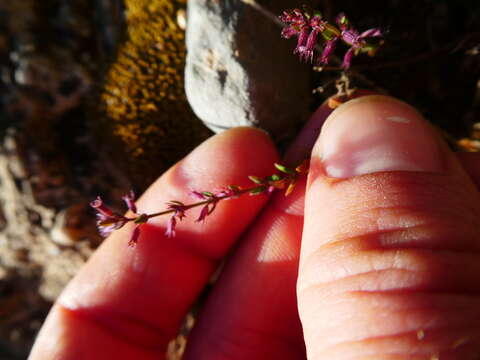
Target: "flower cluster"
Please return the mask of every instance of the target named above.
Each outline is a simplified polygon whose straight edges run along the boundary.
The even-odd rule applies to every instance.
[[[283,165],[279,164],[273,164],[280,173],[274,174],[264,178],[254,177],[256,176],[250,176],[249,179],[260,186],[256,190],[251,193],[253,195],[258,194],[263,192],[270,193],[277,189],[285,190],[285,196],[290,195],[294,189],[297,183],[300,176],[308,172],[309,163],[307,159],[298,166],[294,168],[287,167]]]
[[[323,65],[328,64],[330,56],[336,48],[338,41],[343,41],[349,48],[344,57],[343,62],[344,69],[349,69],[353,56],[362,53],[366,53],[371,56],[375,54],[382,42],[371,42],[370,39],[382,37],[381,29],[373,28],[360,33],[352,26],[344,13],[338,15],[336,21],[338,27],[331,24],[324,20],[320,12],[313,12],[305,8],[304,10],[297,9],[286,11],[278,18],[287,25],[282,31],[282,37],[287,38],[298,36],[297,46],[293,52],[299,55],[302,60],[314,62],[314,50],[319,38],[325,42],[322,54],[316,58],[316,65]]]
[[[178,219],[178,221],[182,221],[185,216],[186,218],[186,214],[187,209],[186,205],[179,201],[170,201],[167,205],[167,209],[172,211],[173,212],[169,220],[165,234],[168,238],[171,238],[175,236],[175,229]]]
[[[179,201],[173,200],[167,203],[167,208],[163,211],[151,214],[138,213],[133,191],[122,197],[128,208],[135,215],[132,217],[127,217],[120,214],[116,213],[103,204],[103,200],[99,197],[89,204],[97,211],[97,226],[101,235],[105,237],[114,231],[122,227],[128,222],[132,222],[137,225],[132,233],[128,246],[133,246],[137,243],[140,233],[140,226],[147,223],[150,218],[163,215],[171,215],[166,227],[165,236],[171,238],[175,236],[177,223],[183,220],[189,210],[198,207],[202,207],[195,222],[203,222],[216,209],[219,202],[225,200],[235,199],[244,194],[254,195],[265,194],[269,194],[276,189],[285,189],[285,195],[289,195],[294,189],[299,177],[308,172],[308,161],[305,161],[295,168],[291,168],[278,164],[274,164],[279,173],[262,178],[254,176],[248,177],[254,184],[254,186],[245,188],[235,185],[230,185],[225,188],[213,192],[205,191],[194,191],[190,194],[201,201],[190,204],[185,204]]]
[[[140,226],[148,221],[148,216],[145,214],[138,214],[133,191],[131,191],[122,197],[122,200],[126,203],[127,207],[135,216],[131,218],[122,215],[115,212],[105,205],[101,197],[99,196],[89,204],[97,211],[97,219],[96,223],[100,233],[102,236],[106,237],[116,230],[124,226],[128,222],[132,221],[137,225],[131,235],[129,242],[129,246],[133,246],[137,243],[140,232]]]

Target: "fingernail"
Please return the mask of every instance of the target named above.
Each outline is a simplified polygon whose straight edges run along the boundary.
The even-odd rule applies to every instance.
[[[322,104],[310,118],[304,126],[293,142],[289,147],[284,159],[287,162],[292,165],[302,161],[310,156],[315,143],[319,136],[320,130],[326,120],[334,110],[329,104],[330,97]],[[351,97],[352,99],[370,95],[374,93],[368,90],[360,89],[355,92]]]
[[[352,100],[341,106],[332,113],[323,126],[319,139],[313,151],[313,156],[318,156],[321,160],[324,170],[328,176],[338,178],[348,178],[354,176],[386,171],[408,171],[441,172],[443,168],[443,164],[438,136],[433,129],[414,108],[400,101],[390,97],[375,95]]]

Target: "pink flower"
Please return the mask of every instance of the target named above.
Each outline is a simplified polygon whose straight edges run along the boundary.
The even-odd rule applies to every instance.
[[[130,210],[135,214],[137,214],[137,208],[135,202],[135,195],[133,191],[132,190],[127,194],[122,197],[122,199],[126,204],[129,210]]]
[[[295,35],[299,34],[304,27],[307,26],[307,19],[303,12],[299,9],[295,9],[290,11],[284,11],[282,15],[278,16],[280,20],[287,25],[282,31],[282,37],[289,39]]]
[[[168,238],[172,238],[175,237],[176,233],[175,231],[176,223],[177,223],[176,220],[175,216],[172,216],[169,220],[167,224],[167,228],[165,232],[165,236]]]
[[[295,35],[298,35],[297,45],[294,51],[295,54],[299,54],[300,58],[306,61],[313,61],[314,50],[317,40],[318,33],[324,30],[326,22],[322,20],[320,14],[312,16],[310,14],[299,9],[295,9],[290,11],[286,11],[278,18],[287,25],[282,32],[282,37],[286,38],[290,38]]]
[[[94,208],[97,212],[96,216],[97,218],[96,224],[99,231],[102,236],[105,237],[109,236],[112,232],[123,227],[127,222],[132,221],[136,224],[129,241],[129,246],[134,246],[137,242],[140,235],[140,226],[148,221],[148,216],[145,214],[138,214],[133,191],[131,191],[122,197],[129,209],[135,214],[135,218],[128,218],[111,210],[111,209],[104,205],[104,203],[100,196],[90,203],[90,206]]]
[[[196,222],[200,222],[205,220],[206,218],[213,210],[215,206],[214,204],[212,209],[211,207],[210,209],[210,204],[205,204],[207,205],[203,206],[200,212],[199,216],[196,221]]]
[[[111,209],[104,205],[104,202],[99,195],[95,200],[90,203],[90,206],[94,208],[97,212],[96,218],[97,218],[96,224],[99,231],[102,236],[105,237],[109,236],[113,231],[118,229],[124,226],[124,224],[130,220],[119,214],[112,211]]]
[[[213,212],[216,207],[216,205],[222,196],[226,195],[226,193],[220,192],[213,193],[209,192],[205,192],[193,191],[192,194],[199,199],[206,201],[206,204],[201,208],[199,216],[196,220],[196,222],[200,222],[205,220],[207,216]]]
[[[136,245],[138,241],[138,239],[140,235],[140,226],[136,226],[133,231],[131,235],[130,239],[128,243],[128,246],[132,247]]]
[[[335,49],[337,40],[339,40],[336,38],[332,40],[326,42],[324,49],[320,58],[320,63],[323,64],[328,64],[330,55],[332,54]]]
[[[207,195],[205,194],[209,194],[209,193],[193,190],[191,193],[191,195],[200,200],[205,200],[207,199]]]
[[[96,224],[99,231],[102,237],[107,237],[114,231],[123,227],[128,220],[125,218],[107,217],[101,213],[97,213],[97,219]]]
[[[167,228],[165,232],[166,237],[171,238],[175,237],[176,234],[175,230],[177,222],[177,218],[179,222],[180,221],[187,215],[185,213],[187,209],[184,204],[178,201],[171,201],[167,204],[167,208],[174,211],[167,224]]]
[[[360,33],[354,28],[351,25],[348,19],[344,13],[341,13],[337,18],[337,23],[342,31],[341,36],[342,40],[350,47],[344,56],[343,62],[343,66],[346,70],[350,68],[353,56],[361,52],[366,52],[370,55],[374,54],[378,47],[378,46],[369,44],[367,40],[370,38],[381,37],[382,33],[380,29],[372,28]]]
[[[218,198],[222,198],[224,200],[228,200],[237,198],[240,194],[240,188],[232,185],[224,189],[216,191],[214,195]]]
[[[200,211],[199,217],[197,218],[196,222],[200,222],[205,220],[207,216],[208,216],[215,210],[217,205],[219,201],[223,200],[227,200],[237,198],[240,194],[240,187],[233,185],[231,185],[223,189],[212,192],[208,192],[192,191],[192,195],[198,199],[203,200],[206,202]]]
[[[360,33],[352,27],[347,17],[342,12],[336,19],[339,28],[323,20],[320,13],[307,10],[294,9],[290,11],[284,11],[280,18],[286,25],[282,31],[282,37],[287,38],[298,36],[297,44],[294,53],[299,55],[301,60],[313,62],[315,48],[320,34],[325,42],[323,52],[317,59],[317,64],[327,64],[331,55],[335,49],[338,40],[341,39],[350,47],[344,57],[343,66],[346,70],[350,67],[353,56],[362,53],[367,53],[372,57],[380,45],[369,43],[368,39],[374,38],[382,36],[382,32],[376,27]]]

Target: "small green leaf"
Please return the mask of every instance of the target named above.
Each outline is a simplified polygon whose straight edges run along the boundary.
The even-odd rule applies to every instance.
[[[256,176],[248,176],[249,179],[256,184],[263,184],[264,180]]]
[[[289,174],[295,174],[295,170],[289,168],[283,165],[275,163],[274,165],[276,169],[284,173]]]
[[[270,176],[266,179],[270,182],[275,182],[281,180],[282,178],[281,176],[277,174],[274,174]]]
[[[304,160],[301,164],[296,167],[295,170],[298,174],[304,174],[308,172],[309,168],[309,160]]]
[[[339,18],[339,22],[340,24],[348,26],[349,25],[349,21],[347,17],[344,15],[343,15]]]
[[[135,217],[134,223],[137,224],[143,224],[147,222],[148,221],[148,217],[147,214],[140,214],[136,219]]]
[[[321,32],[322,36],[327,40],[329,41],[339,37],[340,35],[341,37],[341,31],[337,28],[334,26],[330,24],[326,24],[325,29],[325,30]]]
[[[296,179],[295,179],[291,181],[287,188],[285,192],[285,196],[289,196],[293,191],[296,185],[297,181]]]
[[[235,192],[239,192],[241,189],[241,187],[237,185],[232,184],[227,186],[228,189],[233,191]]]
[[[252,189],[250,192],[251,195],[258,195],[264,192],[265,191],[265,187],[257,187],[259,188]]]
[[[204,195],[206,197],[214,197],[214,194],[210,192],[206,191],[205,191],[201,193],[203,194],[201,195]]]

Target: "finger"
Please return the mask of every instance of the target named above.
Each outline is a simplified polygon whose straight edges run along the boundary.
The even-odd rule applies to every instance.
[[[460,163],[466,171],[477,188],[480,189],[480,153],[466,152],[459,152],[455,154]]]
[[[196,214],[188,212],[187,217],[177,228],[177,236],[171,240],[165,237],[167,218],[159,217],[142,226],[141,234],[136,248],[128,248],[127,243],[132,231],[132,227],[124,227],[106,240],[63,293],[51,312],[33,350],[32,359],[59,358],[102,358],[99,354],[109,354],[105,358],[129,359],[162,358],[167,343],[176,333],[181,320],[222,258],[267,200],[265,196],[251,197],[245,196],[233,201],[223,201],[204,224],[195,223]],[[230,184],[247,185],[246,175],[253,174],[264,176],[270,173],[277,154],[269,138],[262,131],[241,127],[216,136],[205,142],[178,164],[171,169],[146,191],[138,203],[139,212],[151,213],[161,210],[166,202],[173,199],[188,203],[192,202],[189,192],[193,190],[210,190]]]
[[[297,273],[299,250],[303,221],[303,209],[305,181],[300,181],[295,190],[290,196],[286,197],[281,193],[276,194],[247,234],[242,239],[240,246],[228,261],[222,274],[207,302],[190,337],[185,358],[198,360],[205,359],[247,359],[251,360],[262,359],[290,360],[305,359],[305,349],[297,310],[295,288]],[[323,121],[333,111],[326,101],[315,113],[292,145],[285,159],[290,164],[295,165],[308,158]]]
[[[344,104],[328,118],[313,151],[305,203],[305,220],[300,261],[298,287],[299,312],[304,330],[308,359],[473,359],[480,353],[480,284],[478,280],[480,265],[478,232],[480,195],[456,159],[431,128],[414,109],[396,99],[380,96],[369,96]]]

